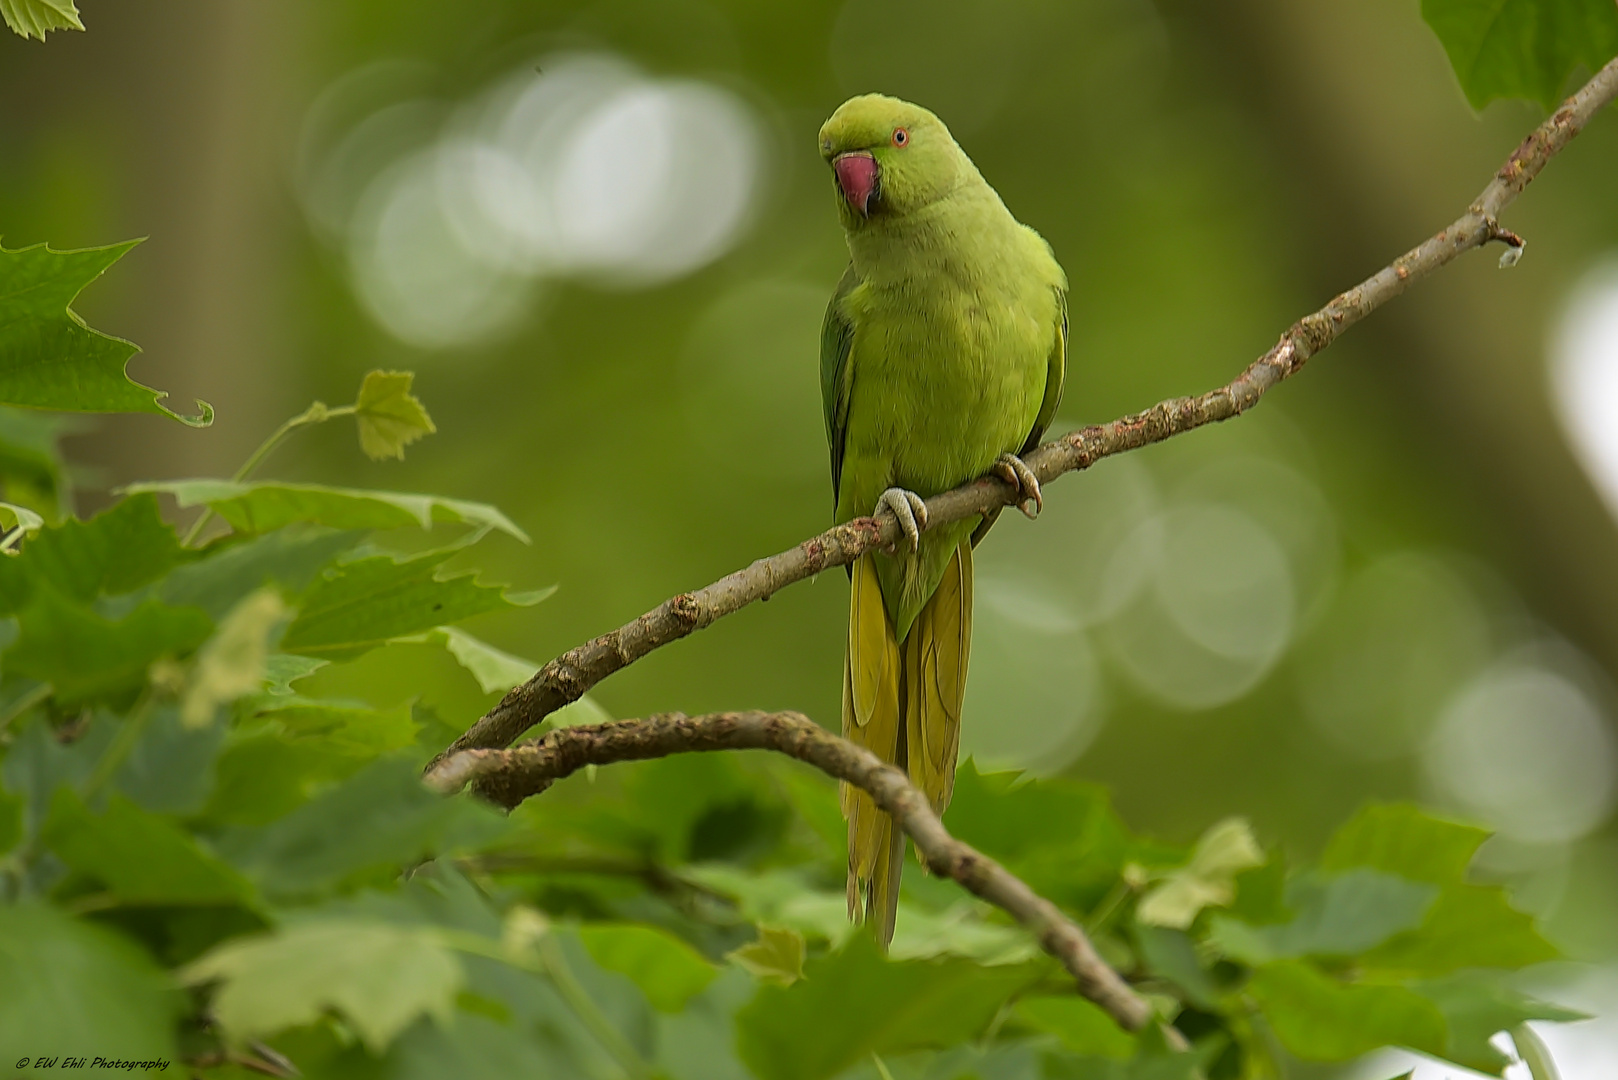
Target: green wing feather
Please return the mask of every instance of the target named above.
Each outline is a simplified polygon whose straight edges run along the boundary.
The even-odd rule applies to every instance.
[[[1048,358],[1046,379],[1041,406],[1031,429],[1018,453],[1024,455],[1039,445],[1045,433],[1054,419],[1061,402],[1065,379],[1066,357],[1069,332],[1067,297],[1065,289],[1055,289],[1058,305],[1058,323],[1054,343]],[[971,535],[971,545],[978,544],[997,520],[1001,510],[997,509],[986,515]]]
[[[1066,358],[1069,329],[1068,322],[1067,294],[1065,290],[1057,289],[1058,311],[1058,324],[1056,338],[1048,360],[1047,374],[1042,403],[1033,427],[1019,452],[1019,456],[1037,447],[1054,419],[1061,402],[1065,379]]]
[[[830,453],[834,510],[839,496],[851,385],[851,371],[849,362],[854,336],[854,327],[843,310],[844,299],[861,282],[851,263],[842,276],[826,311],[821,338],[821,392]]]

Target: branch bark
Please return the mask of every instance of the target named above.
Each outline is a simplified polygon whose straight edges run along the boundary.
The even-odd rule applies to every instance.
[[[1038,447],[1023,458],[1043,485],[1109,457],[1241,414],[1357,322],[1465,252],[1496,240],[1508,245],[1508,266],[1523,249],[1523,240],[1499,225],[1497,217],[1602,108],[1618,97],[1618,61],[1606,65],[1518,146],[1480,195],[1452,224],[1289,328],[1274,345],[1228,384],[1198,396],[1169,399],[1143,412],[1076,431]],[[693,592],[679,594],[631,622],[558,656],[504,698],[435,759],[434,764],[461,750],[507,746],[554,711],[578,699],[605,678],[659,648],[826,569],[851,563],[866,551],[893,544],[900,534],[894,517],[856,518]],[[929,528],[961,520],[1013,503],[1016,492],[999,478],[984,477],[927,500]]]
[[[901,823],[934,874],[952,879],[977,896],[1007,911],[1035,936],[1044,950],[1063,964],[1084,996],[1104,1009],[1126,1030],[1138,1031],[1153,1019],[1153,1008],[1099,957],[1083,930],[1057,908],[993,860],[948,833],[922,793],[899,770],[798,713],[749,711],[695,716],[674,713],[633,720],[553,730],[537,741],[506,750],[474,749],[448,756],[427,771],[427,784],[448,795],[476,782],[480,793],[509,808],[585,766],[662,757],[684,752],[762,749],[784,753],[871,793],[878,805]]]

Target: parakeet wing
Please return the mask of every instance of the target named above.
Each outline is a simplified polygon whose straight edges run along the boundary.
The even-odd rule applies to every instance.
[[[821,387],[830,454],[834,509],[839,496],[851,385],[850,355],[854,336],[854,327],[842,309],[844,299],[861,281],[851,264],[844,272],[828,306],[823,324],[821,340]]]
[[[1041,406],[1031,429],[1018,453],[1020,457],[1039,445],[1049,425],[1053,422],[1061,401],[1065,377],[1066,355],[1069,329],[1068,324],[1067,293],[1057,288],[1058,312],[1058,325],[1054,343],[1047,362],[1047,373]],[[986,515],[970,536],[973,546],[980,542],[999,517],[1000,508]]]
[[[1055,342],[1049,357],[1043,400],[1033,427],[1018,454],[1025,454],[1038,446],[1044,434],[1054,420],[1061,401],[1064,386],[1068,332],[1068,312],[1066,291],[1057,289],[1059,320]]]

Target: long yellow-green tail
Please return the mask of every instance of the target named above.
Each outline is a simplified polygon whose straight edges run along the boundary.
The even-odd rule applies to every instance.
[[[859,557],[853,568],[843,701],[843,735],[905,771],[941,814],[952,795],[971,635],[973,582],[970,542],[963,540],[949,563],[939,587],[923,607],[902,644],[896,640],[894,624],[883,603],[873,553]],[[849,859],[847,884],[850,919],[863,917],[873,924],[883,944],[892,938],[905,844],[904,834],[864,791],[844,784],[841,789],[842,810],[848,822]]]

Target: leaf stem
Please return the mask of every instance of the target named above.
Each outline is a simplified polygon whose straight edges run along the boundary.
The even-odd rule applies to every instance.
[[[14,721],[49,698],[54,691],[53,686],[47,682],[39,684],[19,697],[0,713],[0,735],[4,732]]]
[[[231,478],[233,482],[241,482],[247,479],[257,468],[288,436],[299,428],[316,425],[338,417],[352,415],[358,410],[355,405],[330,407],[316,400],[306,411],[283,422],[247,459]],[[186,546],[194,546],[213,513],[212,507],[205,507],[181,542]]]
[[[574,976],[553,936],[547,936],[538,943],[538,955],[546,973],[560,996],[598,1042],[633,1080],[651,1080],[653,1074],[650,1066],[616,1028]]]
[[[654,1080],[655,1072],[601,1010],[572,972],[554,936],[549,934],[540,939],[532,952],[524,951],[519,955],[498,943],[477,934],[439,928],[437,936],[446,946],[499,961],[548,977],[559,995],[599,1044],[632,1080]]]
[[[129,714],[112,742],[102,754],[83,786],[80,793],[87,805],[111,779],[141,736],[151,715],[153,699],[149,690],[143,695]]]
[[[1098,934],[1105,929],[1126,899],[1136,891],[1126,878],[1121,876],[1111,889],[1098,904],[1096,908],[1084,921],[1085,929],[1092,935]]]

